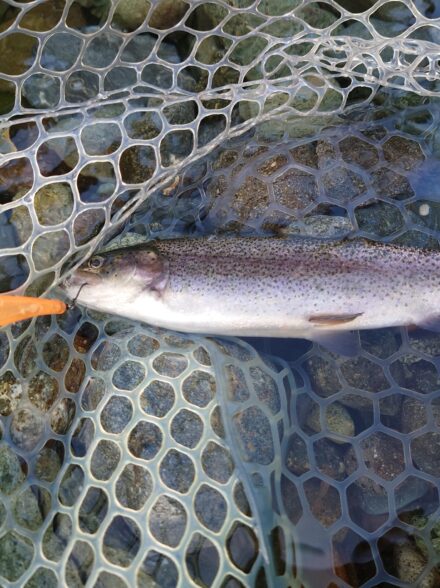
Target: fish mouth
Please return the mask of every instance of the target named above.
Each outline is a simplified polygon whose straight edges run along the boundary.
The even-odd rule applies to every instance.
[[[62,282],[59,286],[61,290],[65,293],[68,300],[68,307],[70,308],[74,307],[78,298],[80,294],[83,289],[87,284],[86,280],[79,280],[71,276]]]
[[[75,306],[78,299],[83,288],[89,284],[86,282],[85,282],[81,284],[75,296],[72,300],[69,306],[72,307],[74,307]]]
[[[59,285],[60,288],[66,292],[69,292],[76,288],[81,286],[81,284],[86,282],[86,280],[78,279],[78,277],[73,274],[72,275],[62,281]]]
[[[77,287],[79,287],[84,283],[92,284],[94,285],[100,283],[102,280],[102,278],[94,273],[79,269],[74,272],[62,282],[60,286],[65,290]]]
[[[71,300],[70,306],[74,306],[82,291],[87,285],[92,285],[96,282],[100,281],[98,277],[87,272],[80,271],[77,270],[67,278],[60,284],[60,288],[62,289]]]

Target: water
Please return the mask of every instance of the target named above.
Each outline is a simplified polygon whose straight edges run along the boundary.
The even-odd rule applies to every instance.
[[[439,336],[422,330],[391,329],[360,333],[360,356],[349,359],[302,340],[221,340],[179,335],[76,308],[61,316],[28,321],[0,331],[0,575],[3,586],[310,586],[436,586],[440,585],[439,462],[440,425]],[[212,3],[154,2],[149,13],[147,2],[89,0],[21,3],[0,2],[0,112],[0,290],[45,294],[76,264],[116,236],[124,243],[189,234],[272,235],[281,231],[337,238],[349,235],[420,247],[439,248],[438,187],[439,105],[436,72],[439,9],[435,3],[362,2],[305,3],[286,1]]]

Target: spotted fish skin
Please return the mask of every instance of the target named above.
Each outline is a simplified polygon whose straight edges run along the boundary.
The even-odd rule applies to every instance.
[[[78,302],[93,309],[112,313],[158,326],[189,332],[220,335],[294,337],[321,340],[324,335],[337,332],[404,325],[437,326],[437,319],[440,315],[440,254],[436,252],[369,242],[362,240],[329,241],[300,237],[285,239],[259,238],[211,238],[203,238],[166,240],[129,249],[113,251],[94,257],[77,271],[65,285],[69,296],[75,297],[80,286],[86,282],[78,297]]]

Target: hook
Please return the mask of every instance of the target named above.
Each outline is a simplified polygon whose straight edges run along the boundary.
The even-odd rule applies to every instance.
[[[80,294],[80,293],[84,286],[88,285],[88,283],[86,282],[82,284],[81,285],[77,293],[73,300],[68,304],[66,305],[68,310],[69,310],[73,309],[76,305],[76,302]]]

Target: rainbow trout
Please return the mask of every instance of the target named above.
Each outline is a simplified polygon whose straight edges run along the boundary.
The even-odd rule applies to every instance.
[[[408,325],[416,325],[433,330],[440,330],[440,255],[436,252],[375,243],[359,240],[335,242],[301,237],[285,239],[263,238],[223,238],[211,237],[164,240],[93,256],[68,279],[64,286],[68,295],[87,307],[179,331],[217,335],[285,337],[304,338],[316,341],[346,354],[356,352],[352,330]]]

